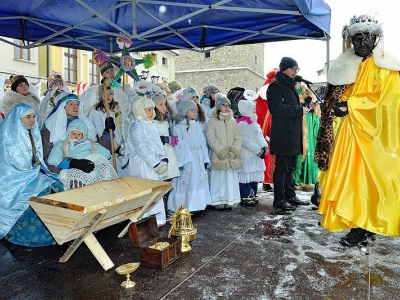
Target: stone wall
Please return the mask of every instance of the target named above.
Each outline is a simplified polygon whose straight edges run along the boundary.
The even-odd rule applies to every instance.
[[[176,57],[176,64],[175,79],[181,82],[183,87],[192,86],[201,93],[203,86],[209,83],[216,84],[222,93],[227,93],[231,88],[240,87],[257,91],[263,84],[265,80],[264,73],[264,44],[251,44],[253,45],[227,46],[210,52],[210,57],[206,58],[204,53],[199,53],[188,50],[180,50],[180,55]]]

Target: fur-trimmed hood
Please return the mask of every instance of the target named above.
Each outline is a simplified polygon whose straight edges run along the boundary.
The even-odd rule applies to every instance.
[[[30,91],[29,92],[27,96],[24,96],[18,93],[17,93],[10,89],[8,89],[4,95],[2,99],[0,107],[0,111],[4,112],[6,116],[16,104],[21,103],[25,103],[31,106],[32,106],[37,112],[40,104],[40,99],[34,94]]]
[[[354,83],[358,74],[359,66],[363,58],[356,55],[352,47],[341,54],[335,61],[329,71],[327,79],[327,82],[333,85],[346,85]],[[384,50],[382,45],[377,45],[373,50],[373,55],[374,63],[379,67],[395,71],[400,71],[400,61],[393,55]]]
[[[233,114],[232,110],[230,110],[228,115],[225,116],[220,114],[219,117],[220,121],[227,120],[233,119]],[[218,119],[218,110],[214,108],[213,107],[212,113],[212,117],[214,117]]]

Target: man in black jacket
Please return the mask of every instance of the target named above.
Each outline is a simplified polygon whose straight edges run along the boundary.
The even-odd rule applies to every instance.
[[[300,70],[297,63],[293,58],[287,57],[283,57],[279,66],[280,70],[276,75],[275,80],[268,86],[267,97],[269,107],[272,117],[272,123],[270,141],[270,150],[271,154],[276,156],[276,166],[273,177],[274,189],[274,198],[273,207],[285,210],[295,210],[297,205],[308,205],[308,203],[300,201],[295,192],[293,175],[296,165],[297,156],[302,153],[302,119],[304,114],[308,112],[308,108],[301,106],[298,94],[295,88],[296,82],[294,78]]]

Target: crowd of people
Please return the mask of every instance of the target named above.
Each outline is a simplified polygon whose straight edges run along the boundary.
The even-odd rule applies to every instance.
[[[41,101],[34,93],[32,87],[23,75],[10,76],[11,88],[4,94],[0,108],[5,118],[0,124],[0,159],[5,162],[0,171],[0,237],[19,245],[36,246],[53,244],[54,240],[29,205],[28,198],[84,186],[100,181],[126,176],[173,182],[172,189],[142,217],[155,214],[159,226],[163,225],[182,204],[191,212],[202,211],[209,205],[219,210],[256,205],[259,182],[265,191],[274,192],[273,207],[287,211],[295,211],[297,206],[310,204],[296,197],[296,189],[313,187],[318,181],[323,190],[318,212],[323,214],[322,226],[332,231],[348,229],[352,231],[339,241],[348,246],[356,246],[374,233],[396,236],[400,234],[400,218],[392,214],[399,206],[399,143],[398,129],[399,119],[398,70],[400,65],[389,54],[384,56],[377,43],[382,31],[376,21],[367,16],[353,18],[343,35],[352,47],[339,57],[330,71],[322,109],[316,103],[318,98],[308,85],[295,80],[300,69],[295,59],[283,56],[278,68],[268,73],[264,85],[258,93],[242,88],[234,88],[225,95],[221,92],[216,84],[205,84],[201,95],[193,86],[183,87],[178,81],[155,83],[144,81],[135,82],[133,91],[123,91],[115,77],[114,66],[108,62],[101,66],[102,84],[91,88],[79,97],[68,89],[60,74],[54,73],[48,77],[48,89]],[[350,68],[345,77],[341,72],[344,68]],[[379,166],[387,162],[384,173]],[[379,161],[373,157],[380,153]]]

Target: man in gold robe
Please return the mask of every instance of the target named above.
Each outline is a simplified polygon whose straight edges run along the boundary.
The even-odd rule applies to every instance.
[[[336,59],[328,74],[328,83],[323,106],[320,129],[314,159],[321,171],[320,184],[323,190],[318,212],[323,215],[321,225],[331,231],[351,230],[338,241],[345,246],[355,246],[364,242],[375,233],[388,236],[400,236],[400,79],[399,75],[400,63],[397,59],[385,51],[378,43],[382,36],[382,30],[376,19],[366,15],[352,17],[349,25],[344,27],[343,37],[346,50]]]

